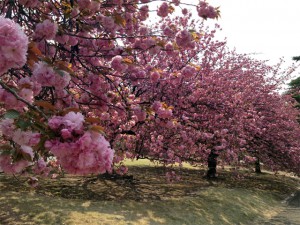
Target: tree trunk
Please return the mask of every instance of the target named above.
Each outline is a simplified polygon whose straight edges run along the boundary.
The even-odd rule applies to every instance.
[[[259,174],[262,173],[261,170],[260,161],[258,157],[255,163],[255,172]]]
[[[217,154],[212,150],[209,155],[207,160],[208,166],[208,168],[207,175],[206,175],[208,179],[215,178],[216,178],[216,174],[217,160],[218,154]]]

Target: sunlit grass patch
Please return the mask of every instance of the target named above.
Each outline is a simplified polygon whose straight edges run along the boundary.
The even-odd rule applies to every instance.
[[[179,199],[171,199],[160,201],[156,200],[152,201],[138,202],[130,200],[118,202],[119,201],[89,201],[58,198],[53,198],[36,194],[9,192],[2,194],[0,206],[2,213],[2,220],[7,224],[90,224],[177,224],[249,224],[249,221],[260,218],[269,218],[279,211],[281,206],[277,198],[265,191],[250,191],[242,189],[230,189],[214,187],[194,193],[194,197],[187,197]]]
[[[243,173],[243,177],[238,178],[228,171],[219,170],[219,178],[215,180],[207,180],[203,178],[205,170],[182,168],[173,168],[181,177],[180,182],[168,183],[165,177],[166,168],[158,166],[148,166],[149,161],[142,161],[129,164],[129,174],[132,179],[111,179],[94,176],[85,177],[66,175],[66,177],[55,180],[40,180],[40,186],[34,189],[22,184],[12,177],[0,175],[0,223],[12,225],[43,224],[93,225],[102,224],[207,224],[251,224],[255,220],[270,218],[278,213],[282,208],[281,201],[299,186],[299,180],[285,176],[266,173],[259,175],[252,173]]]

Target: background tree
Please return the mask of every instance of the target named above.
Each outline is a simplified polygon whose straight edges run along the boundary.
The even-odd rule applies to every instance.
[[[299,61],[300,60],[300,56],[294,56],[292,59],[296,61]]]
[[[297,78],[292,80],[288,83],[288,90],[286,92],[287,95],[291,95],[292,97],[295,101],[296,102],[295,107],[299,109],[300,105],[299,106],[300,102],[300,77]],[[300,60],[300,57],[298,56],[296,56],[292,58],[296,62]]]

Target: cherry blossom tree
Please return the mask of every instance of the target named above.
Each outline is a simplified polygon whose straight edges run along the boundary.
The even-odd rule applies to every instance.
[[[206,28],[205,21],[219,17],[218,9],[201,0],[197,6],[183,3],[178,0],[160,2],[155,9],[151,0],[108,0],[104,1],[88,0],[52,0],[48,1],[7,0],[0,2],[0,62],[0,94],[2,119],[0,123],[1,141],[0,170],[9,173],[23,173],[28,172],[47,176],[57,170],[75,174],[99,174],[113,171],[112,165],[122,165],[116,170],[123,175],[127,168],[121,163],[126,158],[147,158],[158,161],[165,165],[185,162],[204,164],[211,153],[217,154],[222,163],[238,165],[242,162],[249,164],[259,160],[272,169],[284,169],[299,173],[299,129],[292,102],[288,97],[284,98],[277,93],[278,79],[266,77],[278,73],[277,68],[227,49],[226,43],[215,40],[214,36],[218,26],[213,30]],[[153,14],[158,19],[151,23],[147,20]],[[199,19],[195,19],[191,6]],[[174,173],[168,173],[172,180]]]
[[[138,93],[134,93],[137,84],[157,82],[160,76],[153,65],[151,68],[151,57],[172,48],[172,43],[167,44],[167,37],[161,29],[156,30],[147,24],[149,13],[154,13],[161,18],[159,23],[163,25],[174,11],[181,3],[177,0],[170,2],[164,1],[152,12],[150,10],[151,0],[113,0],[101,1],[91,0],[49,1],[5,0],[0,3],[1,16],[0,21],[0,52],[1,68],[0,93],[2,118],[0,126],[2,135],[1,142],[0,170],[9,173],[18,173],[29,171],[44,175],[48,175],[52,168],[76,174],[104,173],[112,171],[113,157],[116,161],[126,153],[131,154],[132,150],[124,151],[120,147],[119,135],[128,132],[127,126],[134,121],[147,119],[147,115]],[[183,48],[195,48],[194,40],[195,32],[181,24],[180,28],[168,29],[176,34],[176,42]],[[199,5],[194,5],[199,17],[212,19],[218,17],[219,10],[200,0]],[[192,15],[184,8],[181,17],[184,22]],[[146,56],[150,61],[141,65],[141,59]],[[161,115],[167,117],[166,112],[161,107]]]
[[[182,48],[178,33],[167,30],[175,24],[181,24],[175,19],[167,21],[166,34],[170,36],[169,43],[175,39],[177,46],[150,58],[146,55],[141,59],[142,65],[150,61],[152,65],[156,65],[155,71],[150,72],[154,85],[150,83],[136,83],[133,90],[139,97],[143,103],[143,108],[137,107],[135,121],[130,121],[126,127],[127,132],[120,133],[118,142],[125,150],[130,148],[135,157],[144,157],[158,160],[165,164],[180,163],[186,161],[196,164],[204,164],[211,154],[219,154],[223,164],[232,164],[238,166],[252,165],[256,163],[263,162],[266,168],[275,170],[282,169],[299,173],[299,129],[296,119],[296,115],[291,99],[279,95],[277,91],[282,82],[282,77],[286,77],[291,72],[288,70],[278,78],[278,66],[271,67],[262,61],[255,60],[227,49],[225,43],[213,40],[215,31],[206,31],[201,34],[195,33],[196,38],[187,38],[182,44],[188,46],[188,40],[194,40],[195,48]],[[205,31],[204,27],[201,25],[194,29]]]

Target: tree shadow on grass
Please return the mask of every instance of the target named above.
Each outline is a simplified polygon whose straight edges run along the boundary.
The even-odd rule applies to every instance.
[[[41,180],[38,188],[32,189],[26,185],[22,185],[12,177],[1,175],[0,196],[0,224],[137,224],[237,224],[242,220],[248,219],[250,221],[262,211],[275,204],[274,199],[274,193],[280,195],[291,192],[296,186],[297,182],[285,177],[276,177],[267,175],[259,176],[252,174],[245,174],[242,180],[225,171],[219,171],[219,179],[207,180],[203,178],[205,171],[197,170],[183,169],[176,171],[181,177],[180,181],[173,183],[166,182],[165,169],[157,167],[130,167],[130,175],[133,179],[111,179],[93,176],[89,177],[72,176],[68,175],[63,178],[55,180]],[[265,199],[269,193],[270,199]]]
[[[128,201],[94,201],[74,199],[68,199],[46,196],[34,193],[30,194],[22,192],[10,192],[2,194],[0,208],[2,215],[0,213],[1,224],[12,224],[16,225],[21,224],[80,224],[87,224],[91,225],[98,224],[239,224],[239,222],[250,221],[257,217],[264,210],[270,207],[269,211],[273,210],[270,205],[274,206],[275,202],[273,199],[265,199],[266,193],[257,193],[246,190],[238,189],[239,190],[213,187],[207,190],[203,190],[195,193],[194,197],[176,198],[170,198],[163,201],[159,200],[145,200],[144,202]],[[231,196],[229,200],[228,196]]]

